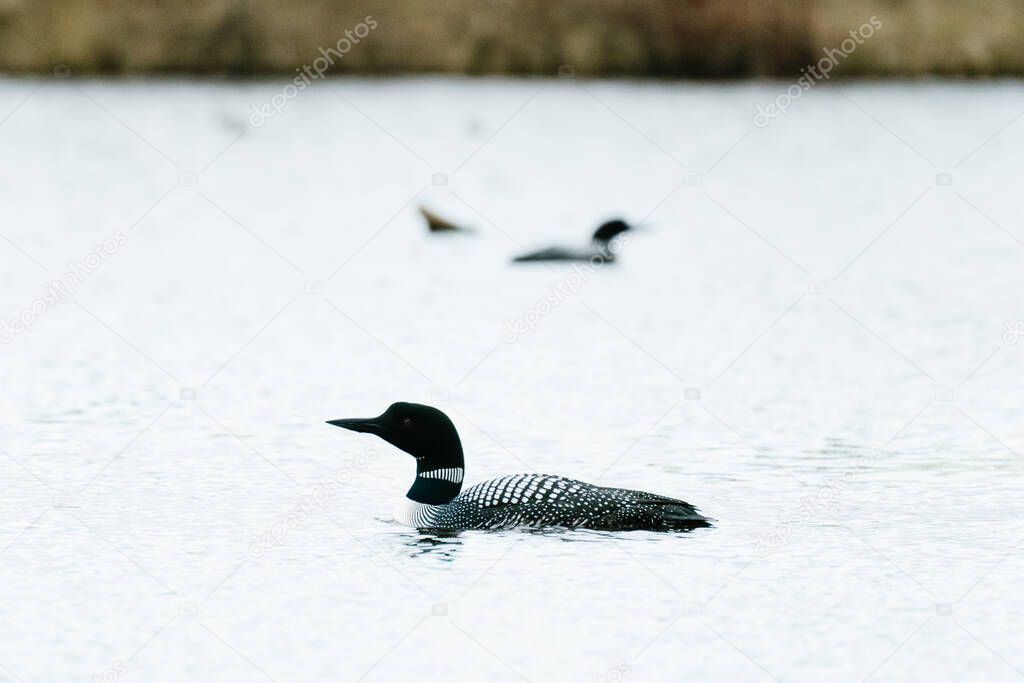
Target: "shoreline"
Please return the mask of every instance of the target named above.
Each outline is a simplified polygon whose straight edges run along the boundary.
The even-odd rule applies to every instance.
[[[969,6],[954,0],[907,0],[901,4],[871,0],[852,6],[836,0],[733,0],[717,3],[684,3],[654,0],[638,5],[634,0],[568,0],[555,6],[536,0],[452,0],[440,6],[407,0],[374,3],[373,9],[349,0],[325,0],[299,9],[281,0],[256,6],[231,0],[214,0],[186,14],[166,0],[34,0],[0,0],[0,73],[47,74],[63,66],[76,75],[184,75],[214,77],[292,76],[330,51],[335,56],[326,75],[385,75],[444,74],[529,76],[554,75],[569,69],[576,77],[722,80],[799,77],[801,69],[820,60],[823,51],[836,49],[872,17],[877,17],[879,34],[860,42],[838,70],[846,77],[910,78],[929,75],[972,78],[1024,75],[1024,8],[1009,0]]]

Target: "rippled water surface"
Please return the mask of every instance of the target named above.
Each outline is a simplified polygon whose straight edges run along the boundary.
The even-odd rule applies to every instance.
[[[478,680],[1017,680],[1024,667],[1019,581],[1024,565],[1024,430],[1021,419],[1024,252],[1019,189],[1024,93],[1017,83],[821,84],[764,129],[753,126],[754,106],[772,101],[786,85],[415,79],[317,82],[256,129],[249,108],[270,100],[283,84],[0,80],[0,316],[8,324],[38,299],[30,330],[4,326],[0,373],[0,678],[25,681]],[[425,534],[388,521],[413,476],[413,461],[383,442],[326,426],[325,419],[375,415],[396,399],[432,403],[454,418],[468,455],[468,483],[515,471],[543,471],[682,497],[718,520],[716,527],[685,534],[570,532]],[[519,249],[583,241],[598,221],[617,215],[644,224],[614,265],[599,270],[510,266]],[[428,236],[415,210],[421,203],[478,229],[469,236]],[[54,295],[46,282],[65,277],[75,293]],[[505,330],[519,318],[531,323],[517,335]]]

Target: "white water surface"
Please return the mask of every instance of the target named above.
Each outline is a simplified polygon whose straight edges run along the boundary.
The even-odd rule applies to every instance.
[[[0,679],[20,681],[350,681],[435,680],[619,681],[1017,680],[1024,667],[1019,578],[1024,570],[1024,429],[1020,410],[1024,346],[1005,330],[1024,318],[1024,229],[1020,217],[1024,92],[1018,82],[843,83],[817,86],[764,129],[753,125],[755,106],[772,101],[788,84],[416,78],[317,82],[257,129],[249,125],[250,110],[281,92],[279,83],[0,79],[0,319],[14,319],[108,238],[124,241],[12,340],[0,346]],[[535,470],[681,497],[719,521],[691,534],[470,532],[444,537],[397,527],[389,516],[411,481],[413,461],[381,441],[330,427],[323,420],[376,415],[397,399],[435,404],[453,417],[467,452],[467,484],[512,472]],[[510,265],[516,252],[555,243],[584,243],[598,221],[617,216],[644,223],[613,265],[594,271]],[[420,203],[477,229],[474,235],[429,236],[414,208]],[[528,317],[535,327],[510,340],[505,322]],[[276,528],[273,544],[252,543]]]

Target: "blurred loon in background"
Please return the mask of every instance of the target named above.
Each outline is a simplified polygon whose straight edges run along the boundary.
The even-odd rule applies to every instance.
[[[695,507],[681,500],[635,490],[602,487],[553,475],[537,474],[516,474],[489,480],[462,491],[465,467],[462,446],[455,426],[443,412],[425,404],[393,403],[382,415],[373,418],[332,420],[327,423],[354,431],[374,434],[413,456],[417,465],[416,478],[396,516],[401,523],[415,528],[453,530],[561,527],[616,531],[634,530],[681,531],[710,526],[712,520],[700,514]]]
[[[636,229],[620,219],[604,222],[595,232],[590,245],[582,248],[552,247],[517,256],[512,261],[517,262],[560,261],[588,261],[596,259],[602,262],[614,261],[618,249],[614,245],[616,238],[623,233]]]

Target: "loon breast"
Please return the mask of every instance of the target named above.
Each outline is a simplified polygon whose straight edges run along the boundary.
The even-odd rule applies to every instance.
[[[640,491],[601,487],[576,480],[546,474],[516,474],[486,481],[466,489],[448,503],[439,505],[424,504],[408,499],[396,515],[397,520],[411,527],[442,529],[492,529],[552,526],[609,530],[647,529],[652,530],[680,530],[709,525],[709,520],[698,513],[693,506],[681,501]]]

